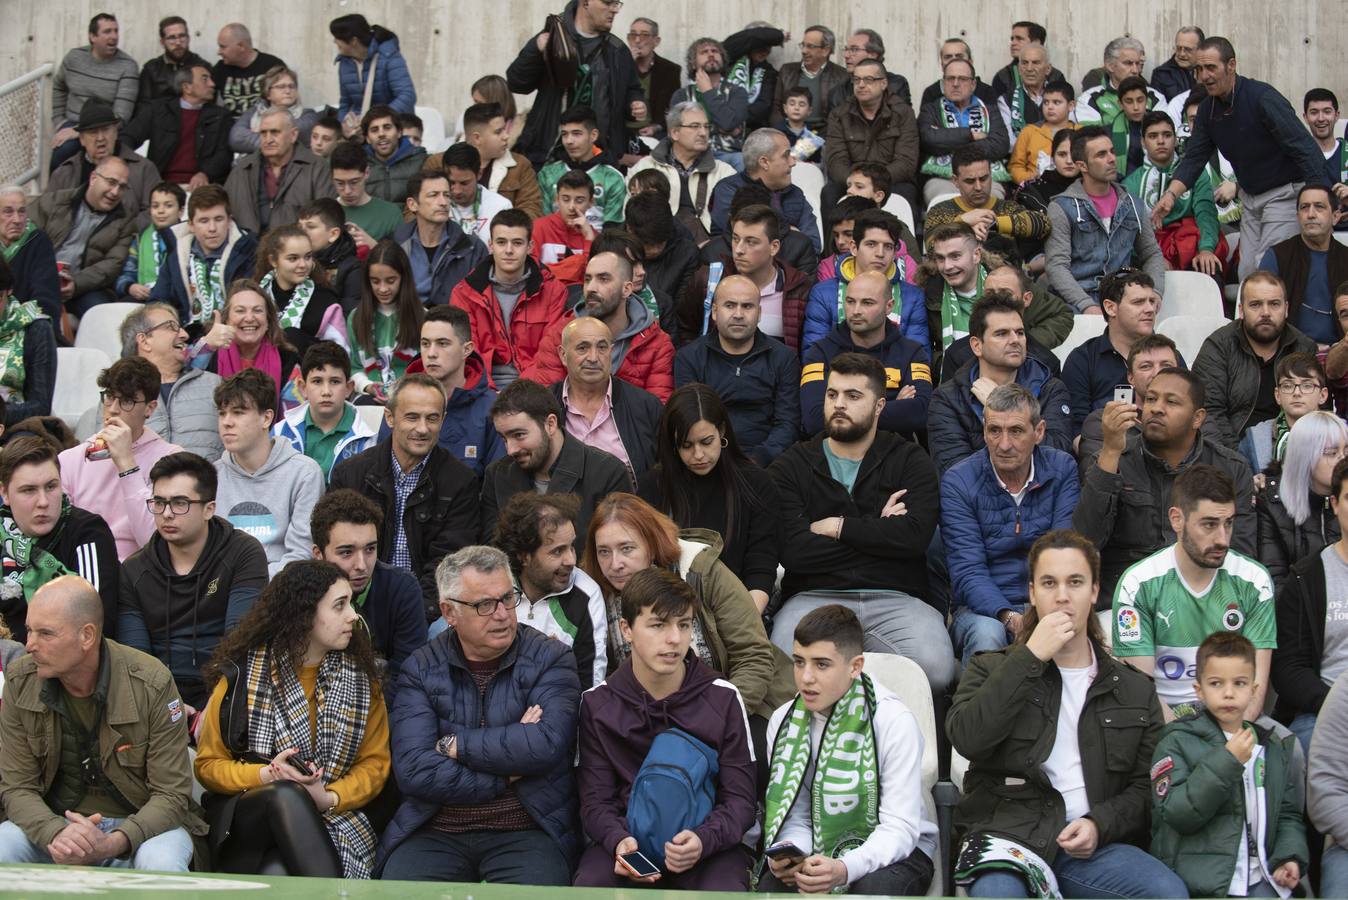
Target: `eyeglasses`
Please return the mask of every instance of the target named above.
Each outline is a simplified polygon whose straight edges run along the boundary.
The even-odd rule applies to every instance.
[[[180,496],[176,496],[168,499],[157,497],[148,498],[145,502],[147,510],[154,515],[162,515],[166,509],[171,510],[174,515],[186,515],[194,504],[204,504],[210,501],[198,500]]]
[[[653,39],[655,36],[653,32],[649,32],[629,31],[626,38],[630,41]]]
[[[129,182],[122,181],[95,171],[92,174],[98,177],[109,185],[109,187],[119,191],[127,190],[130,187]]]
[[[175,332],[181,330],[181,326],[179,322],[171,319],[157,324],[148,328],[142,333],[147,335],[152,334],[158,330],[165,329],[169,329]]]
[[[866,46],[860,46],[846,45],[843,49],[844,55],[863,53],[867,52]]]
[[[137,399],[133,400],[114,396],[107,391],[100,391],[99,395],[101,404],[107,406],[110,402],[115,403],[118,409],[123,412],[130,412],[134,410],[138,404],[144,403],[148,401]]]
[[[516,588],[512,588],[509,592],[497,598],[489,598],[477,601],[463,601],[452,597],[448,598],[451,602],[461,605],[470,607],[476,610],[478,616],[485,617],[493,615],[499,605],[509,609],[513,609],[519,606],[523,598],[523,593]]]
[[[869,85],[874,85],[887,82],[887,78],[880,76],[852,76],[851,80],[852,86]]]
[[[944,76],[943,81],[948,84],[952,84],[971,83],[975,81],[975,78],[971,76]]]
[[[709,123],[703,122],[683,122],[677,127],[681,129],[689,129],[697,131],[709,130]]]
[[[812,43],[801,41],[798,47],[803,50],[809,50],[814,51],[827,49],[827,45],[822,43]]]
[[[1277,384],[1278,391],[1286,395],[1306,395],[1313,394],[1324,387],[1317,382],[1311,381],[1302,382],[1282,381]]]

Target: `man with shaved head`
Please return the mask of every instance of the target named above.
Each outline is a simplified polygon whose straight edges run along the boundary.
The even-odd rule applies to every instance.
[[[799,433],[799,366],[794,353],[781,341],[765,334],[758,328],[762,315],[762,291],[751,277],[738,274],[724,277],[716,287],[711,306],[709,331],[678,350],[673,368],[676,388],[695,381],[713,387],[724,403],[741,449],[764,467],[792,444]]]
[[[842,321],[805,351],[800,378],[800,403],[804,430],[812,435],[825,427],[825,395],[831,361],[841,353],[859,353],[879,360],[886,370],[885,401],[878,415],[880,430],[911,434],[926,428],[927,411],[933,388],[927,348],[903,336],[899,325],[890,316],[893,304],[891,279],[886,272],[867,269],[855,275],[846,287]]]
[[[249,29],[244,25],[236,22],[225,25],[220,31],[217,40],[219,61],[212,70],[212,78],[219,92],[219,102],[236,117],[250,110],[263,95],[262,84],[264,76],[272,68],[286,65],[279,57],[254,49]]]
[[[47,583],[34,594],[28,609],[28,653],[5,670],[5,697],[0,709],[0,795],[8,820],[0,825],[0,862],[98,866],[187,872],[193,856],[193,836],[204,836],[208,828],[191,796],[192,776],[187,749],[188,719],[170,673],[157,659],[103,637],[103,603],[91,584],[69,574]]]
[[[35,208],[34,223],[46,232],[55,248],[55,257],[59,272],[60,296],[66,312],[78,318],[97,304],[116,301],[114,287],[128,253],[130,244],[138,230],[136,218],[122,201],[123,193],[129,189],[130,172],[126,163],[116,156],[108,156],[95,167],[87,183],[43,195]]]
[[[634,481],[655,464],[656,428],[662,407],[659,400],[646,390],[611,375],[614,341],[608,327],[601,319],[586,316],[573,319],[562,330],[559,355],[568,375],[550,388],[565,409],[564,426],[568,434],[585,444],[604,450],[622,460]]]

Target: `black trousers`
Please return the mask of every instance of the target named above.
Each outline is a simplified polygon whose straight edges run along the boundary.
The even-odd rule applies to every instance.
[[[293,782],[282,781],[269,783],[230,797],[209,796],[206,803],[215,871],[248,874],[257,873],[270,860],[280,861],[288,875],[339,878],[343,876],[343,868],[332,840],[312,799],[303,787]]]

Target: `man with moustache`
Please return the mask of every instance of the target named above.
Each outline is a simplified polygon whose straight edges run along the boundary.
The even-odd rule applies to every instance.
[[[710,141],[717,158],[725,162],[738,171],[744,167],[739,152],[744,140],[749,104],[748,92],[742,87],[731,83],[723,77],[727,64],[725,49],[719,41],[706,37],[696,40],[690,47],[687,54],[687,67],[690,84],[676,92],[670,105],[689,101],[698,103],[705,111],[710,124]]]
[[[1298,193],[1297,208],[1299,234],[1270,247],[1259,267],[1284,279],[1288,304],[1287,319],[1319,345],[1331,345],[1339,342],[1342,330],[1336,322],[1333,298],[1348,278],[1348,247],[1333,238],[1336,199],[1335,190],[1323,183],[1305,185]]]

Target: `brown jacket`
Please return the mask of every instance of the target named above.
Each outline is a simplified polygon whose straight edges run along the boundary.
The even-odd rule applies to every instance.
[[[315,199],[336,197],[327,160],[318,158],[307,148],[297,144],[294,149],[294,156],[283,172],[276,197],[273,202],[268,228],[297,222],[299,211]],[[229,198],[231,215],[240,229],[258,234],[263,231],[259,208],[259,186],[264,161],[259,153],[252,153],[244,157],[234,166],[224,185]]]
[[[830,180],[840,184],[845,182],[852,166],[862,162],[878,163],[886,167],[893,183],[913,182],[919,164],[919,142],[916,118],[910,106],[886,95],[874,120],[866,120],[855,97],[849,97],[844,105],[835,108],[829,115],[826,129],[824,150],[827,173]]]
[[[138,231],[138,218],[127,211],[125,204],[119,204],[89,237],[80,266],[74,273],[74,295],[78,296],[88,292],[112,288],[120,273],[131,243]],[[33,220],[37,227],[45,231],[55,248],[59,250],[73,227],[77,205],[82,203],[86,189],[83,185],[60,191],[45,193],[39,200],[34,211]]]
[[[109,781],[137,811],[116,828],[129,838],[132,855],[145,840],[181,826],[197,838],[208,831],[200,809],[191,798],[192,772],[187,749],[188,722],[171,674],[163,664],[149,655],[104,638],[101,649],[100,683],[106,677],[106,709],[97,737],[101,766]],[[50,680],[39,676],[32,655],[19,658],[5,672],[4,702],[0,706],[0,797],[9,820],[19,826],[30,841],[45,848],[68,823],[49,808],[44,798],[56,781],[61,758],[60,716],[50,705]]]
[[[527,158],[518,153],[512,151],[506,156],[493,161],[488,177],[482,185],[508,199],[514,208],[521,209],[535,219],[543,215],[542,195],[534,168]],[[423,173],[443,171],[443,152],[428,157],[422,169]]]
[[[149,208],[151,191],[163,180],[153,163],[123,145],[118,148],[117,154],[128,166],[130,187],[122,192],[121,203],[133,218]],[[64,162],[50,174],[45,193],[71,188],[86,186],[88,178],[81,180],[84,160],[82,151]]]

